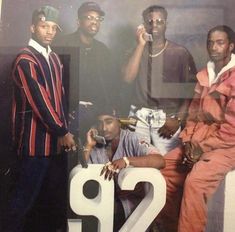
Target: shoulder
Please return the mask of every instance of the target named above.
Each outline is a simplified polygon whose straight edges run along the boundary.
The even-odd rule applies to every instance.
[[[63,35],[57,37],[54,43],[54,46],[68,46],[72,47],[75,46],[79,46],[79,42],[80,43],[78,31],[76,31],[74,32],[69,34]]]
[[[93,46],[98,49],[104,51],[109,52],[109,49],[107,45],[100,41],[96,39],[94,39],[93,42]]]
[[[30,47],[24,47],[26,48],[22,48],[17,55],[15,59],[14,64],[16,65],[20,63],[31,62],[36,64],[37,62],[35,58],[35,51],[37,51]]]
[[[185,47],[174,42],[168,40],[168,45],[166,50],[169,52],[174,52],[175,54],[188,55],[186,56],[190,55],[189,51]]]
[[[136,133],[136,132],[131,131],[127,129],[124,130],[123,128],[121,131],[121,137],[126,140],[133,141],[138,141],[138,137]]]

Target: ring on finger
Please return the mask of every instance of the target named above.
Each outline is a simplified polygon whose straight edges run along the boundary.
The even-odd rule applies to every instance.
[[[108,170],[114,172],[115,171],[113,165],[109,164],[107,167]]]
[[[116,170],[113,171],[118,174],[120,171],[120,169],[116,169]]]

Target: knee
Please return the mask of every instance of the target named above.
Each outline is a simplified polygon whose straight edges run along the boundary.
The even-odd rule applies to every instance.
[[[185,180],[184,186],[184,190],[190,191],[194,191],[194,192],[199,190],[199,189],[203,187],[203,182],[206,180],[201,179],[198,175],[193,173],[189,173]]]

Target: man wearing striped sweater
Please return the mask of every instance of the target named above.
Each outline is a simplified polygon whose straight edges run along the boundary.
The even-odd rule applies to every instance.
[[[64,89],[62,81],[62,65],[57,55],[51,51],[50,45],[56,35],[56,31],[61,28],[57,25],[58,17],[58,11],[54,8],[50,6],[44,6],[39,9],[34,11],[32,19],[32,24],[30,28],[32,35],[27,47],[21,50],[15,60],[13,68],[14,89],[13,106],[13,139],[15,148],[19,157],[19,173],[15,188],[12,195],[3,225],[4,225],[3,231],[35,231],[51,232],[58,231],[67,231],[66,199],[67,195],[67,162],[66,151],[77,149],[72,134],[68,131],[66,123],[64,106],[65,100]]]

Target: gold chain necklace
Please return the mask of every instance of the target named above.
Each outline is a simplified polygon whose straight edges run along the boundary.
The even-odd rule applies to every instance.
[[[162,53],[166,48],[168,44],[168,41],[166,41],[164,46],[158,53],[154,54],[149,54],[149,56],[153,58],[156,57]]]

